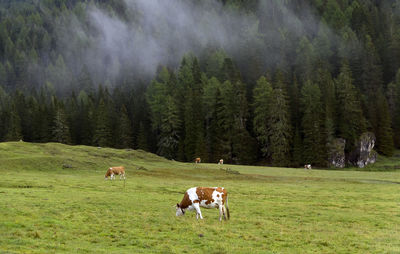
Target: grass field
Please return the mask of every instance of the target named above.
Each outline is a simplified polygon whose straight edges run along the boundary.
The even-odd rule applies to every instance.
[[[395,161],[389,159],[392,171],[380,172],[379,163],[375,166],[374,171],[354,171],[312,170],[225,165],[182,163],[170,161],[142,151],[133,151],[55,144],[30,144],[22,142],[0,143],[0,253],[400,253],[400,171],[395,169]],[[218,222],[218,210],[202,209],[204,220],[197,221],[193,212],[187,214],[183,217],[175,217],[175,204],[180,201],[186,189],[195,186],[222,186],[228,189],[231,221]],[[113,165],[124,165],[127,169],[127,179],[125,185],[123,181],[104,181],[106,168]]]

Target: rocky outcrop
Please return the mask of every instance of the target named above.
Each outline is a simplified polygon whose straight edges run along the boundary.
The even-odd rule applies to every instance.
[[[346,140],[341,138],[336,138],[327,146],[329,147],[328,154],[328,166],[332,168],[344,168],[345,166],[345,148]]]
[[[375,135],[371,132],[366,132],[361,135],[356,148],[354,151],[350,153],[349,158],[349,163],[355,166],[362,168],[369,164],[375,163],[376,162],[377,154],[373,149],[376,141],[376,139]]]

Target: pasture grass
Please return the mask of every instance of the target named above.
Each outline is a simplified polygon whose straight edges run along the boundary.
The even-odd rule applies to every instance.
[[[383,172],[322,170],[312,170],[229,165],[181,163],[170,161],[142,151],[61,145],[56,143],[38,144],[20,142],[0,143],[0,253],[400,253],[400,171]],[[186,189],[194,186],[222,186],[228,189],[231,221],[218,222],[218,209],[202,209],[204,220],[196,220],[194,211],[182,217],[175,217],[175,204],[180,201]],[[128,171],[125,186],[123,181],[104,181],[106,167],[124,165]]]

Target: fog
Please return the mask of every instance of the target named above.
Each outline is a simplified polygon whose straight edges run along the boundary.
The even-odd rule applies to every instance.
[[[108,82],[121,78],[121,73],[151,77],[159,65],[178,66],[184,53],[191,52],[198,56],[207,48],[221,48],[230,56],[238,56],[245,57],[249,50],[258,49],[257,54],[264,68],[268,68],[277,64],[283,54],[296,51],[289,45],[285,45],[285,37],[298,38],[305,36],[309,38],[314,37],[322,30],[331,42],[337,42],[337,36],[327,27],[318,20],[309,7],[303,5],[301,10],[294,12],[294,7],[278,1],[270,0],[257,2],[256,13],[258,17],[233,7],[225,6],[220,2],[215,0],[192,1],[176,0],[124,0],[124,15],[117,16],[114,12],[90,4],[85,10],[85,20],[79,20],[73,15],[63,17],[58,34],[58,50],[66,59],[67,64],[72,67],[74,73],[79,73],[85,65],[93,80],[102,83]],[[290,59],[290,64],[296,59]]]

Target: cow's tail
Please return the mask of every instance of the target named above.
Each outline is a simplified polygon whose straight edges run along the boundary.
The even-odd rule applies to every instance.
[[[226,201],[226,207],[225,205],[228,219],[229,221],[230,217],[228,202],[228,195]]]

